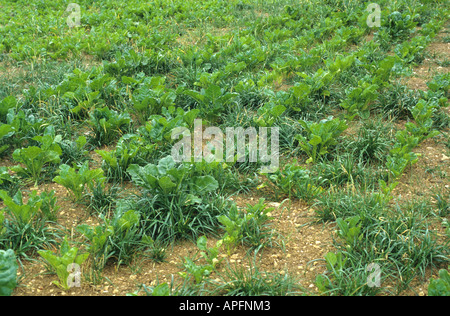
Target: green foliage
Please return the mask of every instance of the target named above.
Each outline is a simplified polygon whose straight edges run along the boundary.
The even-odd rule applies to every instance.
[[[0,245],[14,250],[19,256],[25,256],[34,250],[45,245],[49,245],[54,244],[59,231],[55,224],[51,229],[49,226],[50,221],[55,220],[59,208],[53,191],[49,192],[44,192],[38,195],[36,191],[31,191],[25,205],[22,193],[20,190],[11,198],[6,191],[0,190],[0,199],[2,199],[6,207],[0,216],[0,227],[0,241]]]
[[[89,163],[87,161],[78,168],[78,173],[75,167],[71,167],[65,164],[60,165],[59,170],[59,175],[54,178],[53,181],[63,186],[72,192],[75,201],[81,201],[87,185],[90,190],[93,190],[95,183],[103,183],[105,179],[103,175],[103,170],[99,169],[95,169],[91,170],[89,167]]]
[[[191,193],[185,197],[190,199],[185,201],[187,203],[197,203],[199,200],[199,196],[209,193],[218,189],[218,182],[211,176],[192,176],[193,168],[187,164],[183,164],[177,165],[171,156],[168,156],[159,160],[158,165],[152,164],[148,164],[143,167],[134,164],[129,167],[127,171],[131,174],[132,180],[136,185],[140,186],[153,193],[158,194],[175,194],[178,192],[188,192]]]
[[[390,151],[390,155],[388,156],[386,165],[393,179],[397,179],[401,175],[408,165],[412,165],[418,161],[418,155],[411,151],[423,141],[439,134],[439,131],[432,130],[433,122],[432,117],[435,105],[422,99],[410,110],[414,118],[415,122],[409,122],[405,124],[405,129],[401,130],[396,133],[396,142]]]
[[[18,103],[15,97],[13,96],[9,96],[5,98],[0,102],[0,122],[5,123],[6,123],[6,117],[10,109],[12,109],[16,108]]]
[[[413,31],[417,24],[415,21],[415,16],[410,16],[412,15],[406,13],[402,13],[395,11],[388,15],[386,25],[384,26],[387,30],[389,35],[394,39],[403,39],[409,36]]]
[[[223,286],[217,287],[216,291],[220,294],[225,293],[226,296],[279,296],[298,295],[303,293],[302,288],[298,280],[287,271],[280,272],[278,271],[264,271],[253,262],[250,267],[230,266],[226,268],[225,272],[220,275]]]
[[[59,281],[53,281],[52,283],[64,290],[69,290],[73,284],[71,283],[73,282],[70,278],[72,270],[76,270],[73,265],[74,264],[81,266],[88,257],[88,253],[80,254],[78,253],[79,249],[76,247],[70,247],[70,246],[66,236],[60,246],[59,253],[60,254],[56,254],[49,250],[44,250],[38,251],[39,255],[47,262],[53,272],[57,274]]]
[[[0,127],[0,156],[2,156],[5,151],[9,148],[9,144],[7,144],[7,139],[13,135],[15,131],[13,127],[10,125],[6,124],[2,124]]]
[[[16,257],[13,250],[10,249],[6,250],[0,250],[0,296],[11,296],[13,292],[17,285],[17,275],[16,275],[18,267],[16,260]]]
[[[78,225],[76,229],[81,233],[88,242],[87,250],[93,261],[92,269],[97,270],[101,272],[110,259],[114,257],[119,265],[123,263],[129,264],[137,251],[145,248],[148,239],[143,233],[140,227],[141,214],[134,210],[128,210],[117,208],[112,218],[103,218],[103,223],[97,226],[91,226],[86,224]]]
[[[431,40],[431,38],[427,36],[428,37],[420,36],[416,36],[409,41],[406,41],[396,46],[395,51],[396,55],[400,57],[402,61],[406,64],[417,63],[421,63],[425,58],[425,49]]]
[[[27,141],[29,142],[32,141],[35,136],[41,135],[45,130],[44,126],[45,126],[43,119],[39,117],[35,114],[28,110],[20,110],[16,113],[17,112],[10,110],[7,115],[7,124],[11,126],[14,130],[15,134],[13,141],[15,145],[21,145]]]
[[[43,136],[35,136],[33,140],[40,142],[42,146],[31,146],[24,148],[15,150],[13,154],[13,159],[16,161],[25,165],[25,167],[19,166],[15,166],[11,168],[13,171],[17,172],[19,176],[29,177],[37,184],[40,178],[44,166],[48,164],[55,164],[60,162],[60,155],[62,154],[62,150],[53,137],[49,135],[45,135]]]
[[[198,264],[195,262],[201,258],[194,258],[194,260],[184,256],[184,261],[183,265],[186,271],[187,272],[180,272],[181,276],[186,279],[192,276],[194,279],[195,283],[199,284],[203,282],[204,278],[209,276],[216,268],[216,266],[221,262],[218,258],[219,250],[222,244],[221,239],[217,242],[215,247],[208,248],[207,244],[207,240],[206,236],[202,236],[197,239],[197,246],[200,251],[200,255],[206,263],[202,264]]]
[[[345,109],[347,113],[347,118],[351,121],[357,114],[366,120],[370,114],[370,109],[369,104],[377,98],[377,91],[379,86],[362,80],[358,82],[358,87],[348,90],[346,99],[341,103],[341,107]]]
[[[138,87],[133,91],[132,98],[132,103],[135,110],[139,117],[141,122],[145,121],[152,115],[161,114],[161,110],[164,108],[168,108],[175,105],[175,100],[177,96],[175,91],[166,88],[164,84],[165,78],[163,77],[157,77],[145,78],[142,83],[135,79],[127,77],[122,77],[122,81],[127,84],[135,84],[139,83]]]
[[[20,186],[20,180],[16,177],[10,174],[10,171],[8,167],[0,167],[0,190],[4,190],[8,192],[10,196],[11,195],[14,195],[18,190]]]
[[[276,123],[278,118],[285,112],[286,108],[286,107],[281,104],[275,104],[271,102],[269,102],[258,108],[257,112],[257,116],[253,118],[254,121],[258,126],[263,127],[271,127]]]
[[[306,137],[300,134],[295,137],[297,139],[302,150],[308,154],[309,158],[306,163],[316,162],[318,158],[329,153],[329,148],[338,144],[338,137],[346,130],[348,126],[345,121],[335,118],[329,117],[317,123],[300,120],[300,123],[304,129],[307,135]]]
[[[439,272],[439,278],[437,279],[432,279],[428,287],[428,296],[450,296],[450,275],[448,271],[442,268]]]
[[[219,188],[219,182],[211,175],[201,175],[194,164],[184,163],[175,163],[171,156],[159,159],[158,165],[150,164],[142,166],[132,164],[127,171],[131,176],[132,182],[142,190],[135,201],[130,200],[130,207],[141,211],[148,218],[145,222],[146,229],[150,231],[148,235],[154,239],[165,240],[169,239],[195,237],[199,234],[212,233],[218,229],[216,215],[223,213],[226,207],[227,202],[220,196],[215,195]]]
[[[90,114],[90,118],[89,122],[93,129],[95,135],[94,138],[94,142],[99,145],[107,145],[114,141],[121,135],[125,133],[129,126],[132,121],[131,118],[127,112],[123,112],[119,113],[107,107],[94,109]]]
[[[225,233],[224,237],[222,239],[224,244],[227,248],[228,255],[230,255],[236,246],[240,244],[245,244],[258,249],[266,245],[271,243],[272,231],[266,223],[271,219],[270,213],[274,209],[266,207],[265,199],[261,199],[253,206],[248,203],[246,210],[239,210],[235,204],[232,205],[228,213],[218,216],[218,219],[223,226]]]
[[[322,295],[339,296],[339,295],[350,296],[366,296],[375,295],[381,290],[377,287],[367,287],[367,274],[364,268],[359,266],[355,267],[350,266],[349,258],[342,252],[332,253],[334,252],[330,252],[325,255],[325,258],[327,269],[326,273],[317,275],[315,283]]]
[[[346,219],[339,218],[335,220],[339,228],[338,235],[346,241],[349,246],[353,246],[357,243],[362,240],[361,229],[360,219],[358,216],[354,216]]]
[[[348,147],[349,149],[358,160],[373,165],[384,162],[391,146],[392,142],[392,128],[390,124],[386,124],[381,120],[376,120],[372,121],[368,121],[363,124],[356,135],[349,140]]]
[[[146,124],[138,129],[139,135],[143,138],[144,142],[148,142],[150,144],[156,144],[158,149],[164,150],[175,142],[171,138],[173,129],[179,127],[192,128],[195,120],[199,114],[199,109],[194,109],[186,111],[181,108],[176,108],[172,106],[172,107],[162,109],[162,115],[152,115],[146,123]]]
[[[438,104],[442,107],[448,106],[448,99],[450,96],[449,92],[450,90],[450,73],[440,74],[435,76],[429,81],[427,83],[429,90],[426,94],[426,100],[436,100]]]
[[[415,121],[415,124],[410,122],[405,125],[406,130],[414,136],[419,138],[419,143],[427,139],[438,135],[439,133],[438,131],[432,130],[433,122],[432,116],[436,108],[435,104],[431,102],[427,102],[424,100],[420,100],[411,110],[412,115]]]
[[[156,144],[146,144],[144,139],[134,134],[126,134],[120,138],[114,150],[113,151],[97,150],[96,151],[103,159],[102,167],[108,179],[121,182],[130,178],[126,171],[132,163],[142,164],[149,160],[155,152]]]
[[[154,287],[151,292],[151,296],[170,296],[171,294],[171,290],[168,284],[167,283],[163,283]]]
[[[55,191],[53,190],[49,192],[45,191],[41,193],[39,197],[42,203],[40,207],[40,209],[42,213],[44,218],[48,219],[50,221],[56,221],[57,219],[57,213],[60,208],[60,207],[57,203],[57,199],[55,195]]]
[[[266,175],[268,180],[267,184],[270,184],[274,191],[278,201],[280,194],[298,198],[309,202],[315,198],[323,192],[323,188],[319,184],[310,171],[305,168],[300,166],[296,162],[285,164],[283,169]],[[260,188],[266,186],[265,182]]]
[[[258,250],[264,247],[273,245],[275,241],[274,230],[271,226],[270,222],[273,218],[270,213],[275,209],[272,207],[268,207],[263,197],[254,205],[247,204],[247,206],[244,214],[243,237],[244,244]]]
[[[344,57],[339,55],[335,60],[327,62],[328,69],[325,70],[321,68],[316,71],[312,76],[303,72],[297,74],[304,79],[302,82],[297,83],[294,87],[290,88],[291,95],[287,101],[288,106],[295,111],[303,111],[309,106],[314,99],[322,99],[330,96],[329,86],[347,69],[353,64],[356,58],[354,53]]]
[[[65,139],[59,139],[58,144],[62,150],[61,159],[61,164],[70,164],[75,163],[79,164],[87,160],[88,158],[87,142],[87,138],[83,135],[78,137],[73,141]]]
[[[221,88],[217,85],[211,85],[205,89],[203,88],[200,92],[193,90],[185,90],[183,93],[193,98],[197,103],[197,108],[201,116],[213,121],[219,118],[221,114],[228,108],[233,101],[239,95],[236,93],[228,92]]]
[[[387,203],[394,198],[391,194],[397,186],[398,186],[399,182],[394,182],[387,184],[383,179],[379,179],[378,184],[379,182],[379,187],[380,191],[379,193],[375,193],[374,195],[377,199],[380,204],[383,205]]]
[[[12,199],[5,191],[0,191],[0,197],[3,201],[7,208],[7,212],[16,220],[20,223],[27,224],[31,222],[36,218],[42,216],[41,209],[42,202],[41,198],[37,195],[37,191],[33,191],[26,204],[23,203],[23,199],[22,192],[18,191]]]
[[[231,208],[228,213],[229,214],[224,215],[220,215],[218,218],[219,222],[223,225],[225,230],[225,234],[222,240],[224,244],[227,248],[228,255],[230,255],[234,249],[243,238],[243,227],[245,219],[244,217],[240,216],[237,206],[234,203]]]

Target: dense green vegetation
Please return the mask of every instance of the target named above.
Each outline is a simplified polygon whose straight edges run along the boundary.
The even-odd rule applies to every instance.
[[[368,27],[368,2],[345,0],[310,1],[210,0],[160,1],[80,0],[80,26],[69,28],[74,12],[65,12],[70,1],[15,1],[0,1],[0,156],[13,164],[0,167],[0,197],[4,204],[0,212],[0,249],[11,249],[21,261],[41,256],[60,280],[54,284],[68,290],[66,265],[76,263],[86,267],[85,282],[98,283],[107,264],[129,264],[138,253],[147,252],[155,262],[163,261],[167,244],[187,239],[193,241],[200,251],[192,258],[183,258],[182,284],[161,284],[152,288],[144,285],[138,293],[168,295],[210,294],[231,295],[282,295],[306,293],[291,274],[262,273],[256,263],[250,272],[229,266],[227,272],[219,275],[228,285],[217,285],[209,278],[221,263],[219,254],[231,254],[237,245],[256,251],[278,246],[268,200],[280,202],[286,198],[303,201],[315,210],[315,221],[337,226],[332,251],[323,258],[328,271],[317,276],[316,285],[321,295],[401,295],[415,278],[425,279],[427,269],[447,268],[449,261],[449,240],[450,190],[444,187],[421,204],[391,203],[403,175],[422,158],[414,150],[431,138],[448,143],[450,119],[444,110],[448,106],[450,73],[435,76],[427,82],[428,91],[410,90],[401,80],[427,57],[426,49],[440,30],[445,29],[450,11],[447,1],[420,0],[377,1],[381,8],[381,27]],[[178,163],[171,158],[173,128],[182,127],[193,131],[195,119],[203,119],[203,126],[230,127],[280,127],[280,170],[270,174],[258,173],[261,164],[247,161]],[[54,182],[66,188],[72,201],[98,218],[99,225],[82,224],[70,230],[58,224],[58,199],[54,191],[36,192],[37,187]],[[269,193],[256,204],[239,209],[229,196],[260,190]],[[368,286],[371,263],[383,267],[382,281],[393,285],[388,288]],[[433,294],[448,292],[448,273],[440,272],[441,280],[432,282]],[[0,286],[7,295],[14,282],[0,278]],[[207,237],[220,240],[212,248],[206,245]],[[432,224],[446,229],[446,236],[431,228]],[[94,166],[93,153],[101,157],[101,165]],[[126,184],[135,190],[121,190]]]

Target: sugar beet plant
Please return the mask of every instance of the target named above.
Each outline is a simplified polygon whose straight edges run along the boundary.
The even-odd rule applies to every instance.
[[[348,127],[347,122],[338,118],[329,117],[317,123],[315,122],[309,122],[301,120],[300,123],[304,129],[306,136],[301,134],[295,135],[300,147],[309,157],[306,163],[316,162],[321,157],[329,153],[330,148],[338,143],[338,138]]]
[[[59,169],[58,174],[53,180],[55,182],[63,186],[70,191],[75,201],[80,202],[82,199],[86,189],[93,190],[96,184],[102,185],[106,179],[103,175],[103,170],[99,169],[89,169],[89,164],[87,161],[79,167],[71,167],[65,164],[60,165]]]
[[[49,267],[49,270],[57,274],[59,280],[52,282],[63,290],[68,290],[78,282],[80,283],[81,273],[81,266],[87,258],[89,254],[85,253],[79,254],[79,248],[70,246],[66,236],[60,245],[59,254],[56,254],[49,250],[42,250],[38,251],[39,255],[45,260]],[[75,272],[73,278],[71,272]]]
[[[31,178],[36,185],[40,179],[44,167],[49,164],[56,164],[60,162],[60,156],[62,153],[60,146],[54,142],[54,138],[49,135],[45,135],[43,136],[36,136],[32,139],[42,144],[39,146],[30,146],[15,150],[13,154],[13,159],[18,162],[23,164],[25,166],[23,167],[19,165],[12,168],[15,171],[22,177]]]
[[[198,175],[191,163],[176,163],[170,155],[159,160],[158,164],[148,164],[144,166],[132,165],[128,168],[133,183],[142,189],[142,194],[135,209],[140,209],[147,221],[146,226],[150,237],[155,238],[170,239],[184,237],[194,237],[201,233],[211,233],[217,229],[217,221],[216,216],[224,212],[224,200],[212,194],[218,190],[218,181],[210,175]]]
[[[272,218],[269,213],[274,210],[265,204],[265,199],[260,199],[257,204],[253,205],[248,204],[246,209],[239,209],[234,203],[227,213],[219,216],[218,219],[222,225],[225,232],[222,240],[227,249],[228,255],[231,255],[237,245],[244,244],[255,249],[260,249],[268,245],[273,245],[274,239],[274,232],[270,226],[270,221]]]

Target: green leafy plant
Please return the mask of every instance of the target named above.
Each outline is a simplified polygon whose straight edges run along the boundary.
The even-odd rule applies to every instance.
[[[13,96],[9,96],[5,98],[0,102],[0,122],[5,123],[6,121],[6,117],[10,109],[12,109],[16,108],[18,103],[15,97]]]
[[[88,159],[87,140],[85,136],[82,135],[73,141],[65,139],[59,139],[58,144],[62,150],[61,159],[61,163],[66,164],[70,164],[74,163],[80,164]]]
[[[410,16],[412,15],[406,13],[402,13],[398,11],[394,11],[388,15],[386,25],[383,27],[386,27],[391,38],[396,39],[403,39],[409,36],[413,31],[417,24],[415,21],[415,16]]]
[[[445,73],[434,76],[430,81],[426,82],[429,89],[426,95],[428,100],[432,99],[437,100],[438,104],[442,107],[448,106],[448,97],[450,97],[449,91],[450,91],[450,73]]]
[[[85,262],[89,254],[87,253],[79,254],[79,249],[76,247],[70,247],[70,246],[66,236],[60,246],[59,255],[49,250],[44,250],[38,251],[39,255],[47,262],[51,270],[57,274],[59,281],[53,281],[52,283],[64,290],[69,290],[71,287],[71,280],[69,280],[71,275],[70,271],[73,270],[73,264],[80,266]]]
[[[242,228],[244,224],[245,218],[241,216],[239,212],[236,204],[233,204],[227,214],[222,215],[218,216],[218,220],[223,226],[225,230],[225,234],[222,239],[224,244],[227,248],[227,252],[229,256],[230,256],[235,247],[242,241],[243,235],[243,228]]]
[[[383,179],[379,179],[378,183],[380,192],[374,193],[374,195],[381,205],[387,204],[389,201],[393,199],[392,193],[397,186],[398,186],[399,182],[392,182],[388,184]]]
[[[405,64],[417,63],[421,63],[425,58],[425,52],[424,54],[425,49],[431,40],[430,36],[414,36],[410,41],[406,41],[398,45],[395,49],[396,54],[398,55]]]
[[[24,256],[44,245],[51,245],[57,242],[55,240],[59,234],[59,229],[53,222],[51,228],[49,222],[55,219],[58,208],[55,197],[53,192],[44,192],[38,195],[36,191],[32,191],[25,204],[22,194],[20,190],[11,198],[6,191],[0,190],[0,199],[2,199],[6,207],[2,215],[3,229],[0,228],[0,245],[14,250],[17,255]]]
[[[346,130],[348,126],[345,121],[335,118],[329,117],[317,123],[300,120],[300,123],[304,129],[307,135],[306,137],[300,134],[296,135],[295,138],[297,139],[302,150],[308,154],[309,158],[306,163],[316,162],[318,158],[328,153],[330,147],[338,144],[338,137]]]
[[[429,285],[428,288],[428,296],[450,296],[450,275],[448,271],[442,268],[439,272],[439,278],[431,280]]]
[[[291,105],[291,108],[297,111],[301,111],[305,107],[299,105],[310,102],[311,98],[313,99],[329,97],[330,93],[329,88],[330,84],[334,82],[339,75],[353,64],[357,55],[351,54],[346,56],[339,56],[334,60],[327,60],[327,65],[328,69],[325,70],[320,68],[311,76],[303,72],[296,74],[304,79],[304,81],[291,88],[292,96],[287,103]]]
[[[440,133],[436,130],[432,130],[433,122],[432,116],[437,106],[432,102],[428,102],[422,99],[411,109],[411,110],[415,123],[410,122],[406,123],[405,128],[412,135],[419,138],[419,143],[427,139],[438,135]]]
[[[207,242],[208,241],[206,236],[200,236],[197,240],[197,246],[200,251],[200,256],[209,264],[214,268],[218,265],[221,261],[218,257],[223,242],[220,240],[216,242],[215,246],[211,247],[208,247]]]
[[[17,285],[17,272],[18,266],[16,261],[16,257],[12,248],[7,250],[0,250],[0,296],[11,296],[13,292]]]
[[[333,289],[335,276],[340,274],[340,272],[344,269],[347,259],[342,252],[332,253],[334,252],[328,252],[325,256],[327,271],[331,273],[331,277],[326,276],[325,274],[321,274],[316,277],[316,285],[321,293],[326,293]]]
[[[207,88],[203,89],[199,92],[194,90],[185,90],[183,93],[193,98],[198,104],[197,108],[200,110],[200,114],[204,117],[211,120],[217,119],[227,108],[234,99],[238,97],[238,93],[228,92],[216,85],[212,84]]]
[[[244,214],[243,237],[243,243],[255,249],[260,249],[268,245],[272,245],[275,240],[273,234],[274,230],[271,226],[270,222],[273,218],[270,213],[276,208],[272,207],[268,207],[266,203],[264,198],[262,198],[254,205],[247,204],[247,206]]]
[[[239,210],[237,206],[233,204],[227,214],[225,214],[218,216],[218,220],[223,226],[225,233],[222,239],[224,244],[227,248],[228,255],[231,255],[232,252],[238,244],[246,244],[252,247],[259,249],[272,242],[272,231],[268,222],[272,219],[269,212],[273,211],[273,208],[268,208],[265,203],[265,199],[260,199],[257,204],[253,205],[248,204],[245,210]]]
[[[222,240],[220,240],[216,243],[215,247],[208,248],[207,243],[207,236],[202,236],[197,239],[197,246],[200,251],[200,255],[206,263],[204,264],[197,264],[196,262],[199,258],[195,259],[191,259],[185,256],[183,265],[187,272],[180,272],[180,275],[184,278],[188,278],[193,275],[195,283],[199,284],[216,269],[216,266],[221,262],[218,258],[219,250],[222,244]]]
[[[259,188],[265,187],[269,183],[274,190],[277,200],[280,194],[289,196],[289,198],[294,197],[308,201],[312,200],[318,196],[319,194],[323,192],[323,188],[319,185],[319,181],[315,181],[313,176],[310,171],[303,167],[298,165],[296,161],[295,162],[286,164],[282,169],[270,174],[266,174],[268,182],[259,186]]]
[[[103,269],[114,253],[110,238],[114,233],[114,229],[107,221],[106,223],[94,227],[86,224],[78,225],[75,229],[86,239],[87,245],[86,251],[89,252],[91,269],[90,279],[95,283],[96,283],[100,280]]]
[[[7,207],[8,212],[17,220],[23,223],[28,223],[37,217],[43,218],[47,220],[54,220],[59,207],[56,203],[55,191],[46,192],[45,191],[38,195],[37,191],[32,191],[27,200],[27,204],[24,204],[22,193],[20,190],[11,198],[5,191],[0,191],[0,197],[4,202]]]
[[[144,78],[145,81],[139,85],[137,89],[133,91],[132,98],[133,106],[140,119],[141,123],[148,119],[151,115],[160,114],[163,107],[164,108],[168,108],[174,105],[175,100],[177,96],[176,92],[168,88],[164,85],[165,77],[153,77],[151,78]],[[136,83],[135,79],[126,79],[124,83]],[[126,78],[122,78],[123,81]]]
[[[285,112],[286,108],[285,106],[281,104],[277,104],[270,102],[265,104],[257,110],[257,116],[253,118],[254,122],[259,126],[262,127],[269,127],[273,126],[279,117]]]
[[[194,237],[200,233],[212,232],[218,229],[216,216],[224,211],[227,202],[221,196],[215,195],[219,188],[219,182],[211,175],[203,175],[190,163],[176,163],[171,156],[159,159],[158,164],[149,164],[142,166],[132,164],[127,170],[131,177],[133,183],[141,189],[138,200],[132,203],[130,207],[142,211],[149,218],[146,222],[147,229],[152,232],[148,234],[153,238],[170,239],[181,237],[185,238]]]
[[[78,168],[78,173],[75,167],[71,167],[65,164],[60,165],[59,170],[59,175],[54,178],[53,181],[63,186],[72,192],[75,201],[81,201],[82,198],[87,186],[91,191],[93,188],[95,183],[103,183],[105,179],[103,175],[103,170],[99,169],[95,169],[91,170],[89,167],[89,163],[86,161],[82,166]]]
[[[151,289],[151,296],[171,296],[171,289],[167,283],[163,283],[161,284],[160,284]]]
[[[158,165],[152,164],[148,164],[143,167],[132,164],[127,170],[131,175],[133,182],[151,192],[165,194],[173,194],[173,193],[186,191],[192,193],[186,196],[190,201],[186,200],[187,203],[195,203],[199,201],[199,195],[203,195],[218,189],[218,182],[211,176],[191,176],[193,168],[186,164],[177,165],[171,156],[160,159]]]
[[[419,154],[415,154],[412,150],[419,145],[418,144],[426,139],[433,137],[439,134],[439,132],[432,129],[433,122],[432,117],[434,105],[424,100],[420,100],[415,107],[411,109],[415,122],[406,122],[404,130],[401,130],[396,133],[396,142],[390,152],[390,154],[387,158],[386,166],[390,172],[390,176],[396,179],[401,175],[408,165],[412,165],[418,161]]]
[[[121,208],[117,208],[112,218],[102,217],[103,223],[97,226],[93,226],[85,224],[78,225],[76,229],[81,233],[88,242],[87,250],[91,257],[93,263],[91,267],[95,273],[100,273],[111,258],[115,258],[118,264],[128,264],[131,260],[136,252],[145,248],[147,244],[146,238],[140,228],[140,224],[141,214],[134,210],[128,210]]]
[[[119,137],[120,135],[125,134],[129,126],[132,121],[130,116],[127,112],[123,112],[119,113],[107,107],[94,109],[90,114],[89,122],[93,129],[95,135],[94,140],[97,144],[102,145],[107,145]]]
[[[37,184],[40,178],[43,168],[47,164],[55,164],[60,162],[60,156],[62,153],[60,146],[56,143],[54,138],[48,134],[44,136],[35,136],[33,140],[40,142],[42,146],[31,146],[24,148],[15,150],[13,154],[13,159],[16,161],[25,165],[25,167],[17,166],[10,168],[21,176],[29,177]]]
[[[361,231],[360,216],[355,216],[346,219],[338,218],[337,217],[336,222],[339,228],[338,233],[339,236],[344,239],[349,246],[354,247],[358,241],[362,239]]]
[[[37,196],[37,191],[33,191],[31,195],[26,204],[24,204],[23,199],[22,192],[19,190],[12,199],[6,191],[0,191],[0,197],[3,201],[7,208],[7,212],[19,223],[27,224],[31,222],[36,218],[42,216],[41,209],[42,202],[38,195]]]
[[[129,174],[126,172],[128,167],[132,164],[142,164],[148,161],[154,153],[156,145],[154,144],[146,144],[143,138],[133,134],[126,134],[120,138],[114,151],[99,150],[95,151],[103,158],[102,167],[107,177],[111,181],[117,181],[121,182],[125,180],[129,180]]]
[[[176,108],[174,106],[162,109],[162,115],[152,115],[144,126],[138,128],[138,133],[144,142],[148,142],[150,144],[156,144],[158,149],[164,150],[174,142],[171,137],[173,128],[181,127],[192,128],[194,124],[194,120],[198,117],[200,110],[198,109],[194,109],[186,111],[181,108]]]
[[[0,156],[4,155],[3,154],[10,146],[6,140],[14,134],[15,130],[11,125],[6,124],[2,124],[0,127]]]
[[[46,191],[42,192],[39,196],[41,203],[40,209],[42,214],[44,218],[48,219],[50,221],[56,221],[57,219],[57,213],[60,208],[60,207],[57,203],[57,198],[55,195],[55,191],[53,190],[48,192]]]
[[[5,215],[4,217],[4,212],[2,209],[0,212],[0,237],[4,234],[5,230],[4,226],[2,225],[4,225]]]
[[[45,127],[44,120],[31,111],[31,109],[24,110],[20,109],[22,110],[16,111],[10,110],[6,116],[7,120],[7,124],[13,127],[15,133],[13,140],[13,144],[17,146],[21,146],[27,142],[34,142],[33,138],[40,135],[45,131]]]
[[[10,170],[9,168],[4,166],[5,167],[0,167],[0,190],[4,190],[8,192],[10,196],[11,195],[14,195],[18,190],[20,186],[20,179],[10,174]]]
[[[340,105],[345,109],[347,113],[346,115],[349,120],[353,120],[356,115],[358,115],[366,120],[370,114],[370,109],[369,104],[377,98],[377,91],[379,86],[363,80],[358,81],[358,87],[349,89],[346,92],[347,96]]]

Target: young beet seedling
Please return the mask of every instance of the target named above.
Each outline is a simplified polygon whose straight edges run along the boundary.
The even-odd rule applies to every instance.
[[[44,250],[38,251],[39,255],[48,263],[53,271],[58,275],[59,281],[53,281],[52,283],[64,290],[69,290],[73,285],[70,279],[71,275],[71,270],[75,270],[88,258],[89,254],[87,253],[82,254],[78,254],[79,249],[75,247],[70,247],[66,236],[61,245],[59,255],[55,254],[49,250]]]

